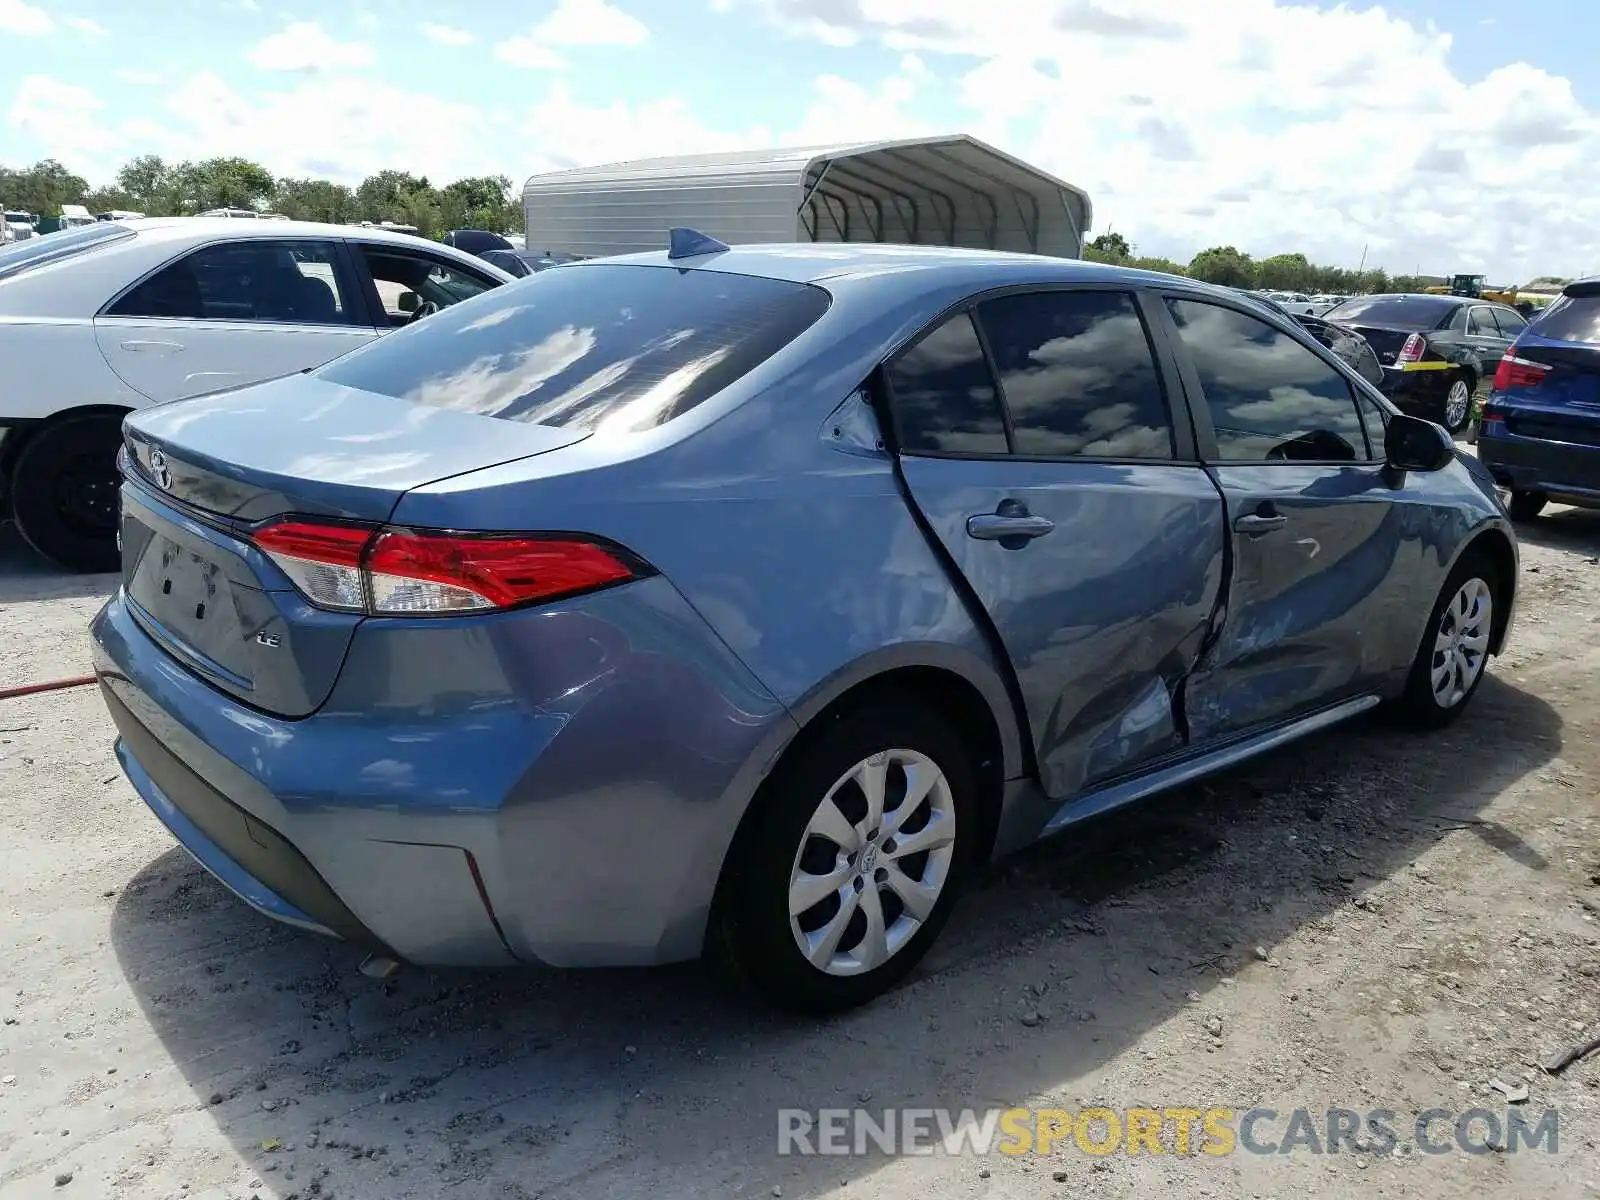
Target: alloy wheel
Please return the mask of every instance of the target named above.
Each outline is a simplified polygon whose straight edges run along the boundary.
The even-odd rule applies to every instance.
[[[1453,431],[1460,429],[1465,422],[1471,406],[1472,392],[1466,380],[1457,378],[1451,385],[1446,396],[1445,413],[1447,427]]]
[[[1441,709],[1450,709],[1463,701],[1483,670],[1488,650],[1493,612],[1493,598],[1489,587],[1481,578],[1471,577],[1465,581],[1441,613],[1430,668],[1430,679],[1434,699]]]
[[[892,749],[864,758],[839,778],[822,798],[805,829],[793,861],[788,890],[790,928],[800,952],[815,969],[834,976],[860,975],[878,968],[903,949],[933,911],[952,873],[956,836],[956,810],[949,782],[933,759],[910,749]]]

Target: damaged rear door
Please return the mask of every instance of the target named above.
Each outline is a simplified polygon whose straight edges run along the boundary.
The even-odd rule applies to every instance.
[[[1200,655],[1224,583],[1225,531],[1222,496],[1195,457],[1193,433],[1176,378],[1155,354],[1141,297],[1129,291],[1064,288],[1015,292],[991,298],[946,318],[888,364],[885,380],[906,482],[913,502],[993,623],[1016,672],[1046,792],[1060,798],[1185,744],[1181,686]]]

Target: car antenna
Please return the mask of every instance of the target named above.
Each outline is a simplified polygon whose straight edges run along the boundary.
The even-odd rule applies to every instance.
[[[731,249],[728,245],[708,235],[688,227],[675,227],[669,230],[669,241],[668,260],[725,252]]]

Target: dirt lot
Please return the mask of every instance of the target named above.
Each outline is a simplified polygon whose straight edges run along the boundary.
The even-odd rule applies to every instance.
[[[1600,1197],[1600,1054],[1547,1076],[1539,1056],[1600,1031],[1600,645],[1600,516],[1560,511],[1527,532],[1518,634],[1464,720],[1432,740],[1395,734],[1369,719],[1035,849],[982,881],[915,982],[873,1008],[821,1026],[773,1018],[724,999],[698,969],[571,975],[406,974],[387,989],[358,975],[349,950],[274,925],[242,906],[179,851],[115,770],[109,722],[92,688],[0,703],[0,1198],[64,1195],[135,1197],[792,1197],[1289,1196]],[[1531,1091],[1519,1111],[1559,1110],[1559,1149],[1435,1154],[1366,1152],[1092,1157],[1070,1147],[1051,1156],[778,1158],[778,1109],[835,1107],[1272,1107],[1286,1117],[1257,1130],[1257,1144],[1280,1140],[1290,1109],[1394,1109],[1402,1125],[1428,1107],[1508,1109],[1490,1079]],[[110,581],[54,578],[9,544],[0,551],[0,686],[79,673],[88,665],[84,626]]]

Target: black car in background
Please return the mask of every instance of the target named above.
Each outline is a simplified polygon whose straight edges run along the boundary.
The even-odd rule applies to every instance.
[[[1473,394],[1491,382],[1501,358],[1527,326],[1526,318],[1510,307],[1476,298],[1429,294],[1381,294],[1350,299],[1326,313],[1323,320],[1359,333],[1377,354],[1383,377],[1380,388],[1402,411],[1440,423],[1453,433],[1463,430],[1471,419]]]
[[[578,256],[513,248],[482,251],[479,257],[517,277],[523,277],[550,267],[578,260]]]
[[[1384,374],[1376,351],[1360,333],[1348,326],[1334,323],[1322,317],[1292,313],[1273,300],[1261,294],[1240,289],[1233,289],[1249,299],[1278,314],[1299,324],[1317,340],[1349,365],[1365,380],[1382,390],[1384,385]]]

